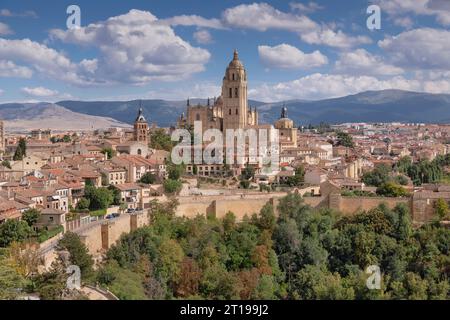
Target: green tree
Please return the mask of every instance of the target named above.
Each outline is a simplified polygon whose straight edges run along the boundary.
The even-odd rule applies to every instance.
[[[338,131],[336,135],[337,135],[337,143],[338,145],[350,148],[354,148],[355,145],[354,144],[352,136],[347,133],[342,131]]]
[[[334,274],[330,273],[324,266],[316,266],[308,265],[296,274],[295,280],[292,289],[292,294],[294,298],[297,298],[309,300],[349,300],[354,299],[354,289],[345,287],[340,275],[336,273]]]
[[[241,179],[244,180],[248,180],[253,179],[255,174],[255,170],[254,168],[250,166],[246,166],[242,171],[241,175]]]
[[[21,242],[27,239],[34,234],[30,226],[24,221],[19,221],[14,219],[12,220],[8,220],[0,225],[0,247],[5,247],[9,246],[13,242]]]
[[[165,129],[158,129],[153,131],[150,135],[150,147],[154,149],[160,150],[171,151],[175,143],[171,141],[171,139],[170,135],[166,134],[164,130]]]
[[[141,177],[140,182],[146,184],[154,184],[156,180],[156,176],[153,174],[149,172],[147,172]]]
[[[107,188],[96,188],[92,186],[86,186],[85,189],[85,198],[89,199],[90,205],[89,209],[92,210],[96,210],[105,209],[109,207],[114,201],[114,195],[113,191],[112,191]]]
[[[71,140],[71,136],[66,134],[66,135],[63,136],[62,141],[63,142],[67,143],[71,142],[72,138]]]
[[[11,169],[11,165],[9,161],[5,159],[5,161],[4,159],[1,163],[1,165],[9,169]]]
[[[408,194],[406,190],[401,186],[392,182],[388,182],[381,185],[381,186],[377,188],[376,193],[379,195],[389,197],[403,197],[408,196]]]
[[[116,151],[109,147],[107,148],[103,148],[101,152],[103,154],[107,155],[107,159],[111,159],[112,158],[116,155]]]
[[[10,258],[10,253],[9,249],[0,249],[0,300],[12,300],[17,299],[21,291],[25,289],[28,284],[27,280],[18,270],[18,268]]]
[[[111,193],[113,197],[113,201],[112,202],[113,205],[119,206],[122,204],[121,193],[119,189],[115,186],[111,185],[108,188],[108,189]]]
[[[170,179],[166,179],[168,180],[165,180],[163,185],[164,187],[165,192],[169,193],[170,194],[175,194],[182,190],[182,183],[179,181]]]
[[[274,211],[273,205],[268,203],[260,210],[260,213],[256,223],[259,228],[263,230],[267,230],[271,232],[273,232],[276,226],[276,217]]]
[[[447,201],[441,198],[438,198],[434,204],[434,206],[435,212],[439,218],[441,220],[445,218],[449,212],[449,207]]]
[[[184,165],[179,165],[171,164],[168,168],[168,178],[172,180],[179,180],[184,173],[185,170]]]
[[[411,157],[407,156],[403,156],[405,157],[400,158],[398,162],[396,164],[396,169],[401,173],[402,173],[406,174],[411,166],[412,165],[412,161]]]
[[[18,161],[23,160],[23,159],[26,155],[26,141],[24,138],[20,138],[18,145],[14,154],[13,159],[14,161]]]
[[[78,234],[71,232],[66,232],[63,237],[59,241],[56,249],[60,251],[64,250],[68,251],[70,255],[69,259],[72,264],[80,267],[81,272],[83,276],[87,276],[91,274],[93,270],[94,261],[89,253],[87,248],[81,240]]]
[[[39,210],[37,209],[29,209],[22,213],[22,220],[26,222],[31,228],[39,219],[41,214]]]
[[[156,268],[157,268],[157,272],[163,279],[167,279],[173,285],[180,280],[181,270],[181,262],[183,261],[184,255],[183,250],[177,241],[170,239],[162,242],[160,246],[158,251],[159,251]]]
[[[85,210],[89,209],[90,205],[90,200],[86,198],[82,197],[77,203],[76,208],[78,210]]]
[[[372,186],[379,187],[389,181],[390,177],[389,175],[392,169],[388,166],[383,164],[377,166],[370,172],[365,173],[362,177],[362,181],[367,185]]]

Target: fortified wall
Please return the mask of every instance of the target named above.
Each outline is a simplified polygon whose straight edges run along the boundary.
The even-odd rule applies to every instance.
[[[198,215],[214,216],[221,219],[229,212],[233,212],[238,220],[242,220],[245,215],[250,216],[260,211],[266,203],[271,203],[276,211],[280,199],[288,193],[280,192],[278,193],[269,193],[229,195],[178,197],[179,205],[176,211],[176,215],[192,218]],[[433,206],[435,199],[434,197],[416,194],[410,198],[364,197],[346,197],[334,192],[318,197],[304,197],[304,202],[314,208],[328,208],[340,211],[344,215],[350,216],[364,210],[369,210],[375,208],[383,203],[392,208],[399,204],[405,204],[411,209],[413,223],[423,223],[431,220],[434,214]],[[143,212],[138,214],[124,214],[112,220],[105,220],[85,226],[75,230],[81,239],[95,259],[101,259],[103,253],[111,247],[123,235],[149,224],[149,213]],[[49,267],[56,256],[55,249],[58,239],[53,239],[41,245],[41,251],[45,266]],[[447,199],[450,200],[450,191]],[[304,190],[301,190],[302,195]]]
[[[233,212],[239,221],[246,215],[250,216],[255,213],[258,213],[265,204],[271,203],[276,210],[280,198],[284,197],[287,193],[268,193],[270,194],[249,195],[241,196],[237,195],[229,196],[199,196],[191,198],[179,198],[180,205],[177,207],[176,215],[192,218],[198,215],[211,215],[221,219],[228,212]],[[413,222],[422,223],[429,221],[433,215],[433,203],[429,199],[409,198],[369,197],[346,197],[336,193],[332,193],[328,195],[317,197],[304,197],[304,202],[314,208],[328,208],[340,211],[343,215],[350,216],[362,211],[370,210],[377,207],[383,203],[389,208],[393,208],[399,204],[406,204],[410,209]]]
[[[149,216],[147,212],[140,212],[142,213],[130,214],[124,214],[114,219],[108,220],[102,220],[82,227],[73,231],[79,235],[81,240],[86,246],[89,252],[93,257],[95,261],[101,260],[104,252],[109,249],[112,245],[118,241],[121,236],[149,224]],[[43,268],[48,269],[57,256],[56,253],[56,246],[61,236],[58,237],[40,245],[40,251],[42,260]]]

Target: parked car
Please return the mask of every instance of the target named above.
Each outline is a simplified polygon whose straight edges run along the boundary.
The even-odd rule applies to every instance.
[[[113,218],[116,218],[120,216],[120,213],[113,213],[111,214]]]

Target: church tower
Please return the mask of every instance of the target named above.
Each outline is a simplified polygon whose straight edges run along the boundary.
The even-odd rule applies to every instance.
[[[148,124],[144,116],[143,115],[143,109],[141,108],[140,107],[139,112],[134,124],[134,139],[135,141],[143,143],[147,145],[148,143]]]
[[[238,53],[235,49],[233,59],[228,65],[223,81],[222,89],[223,109],[223,129],[242,129],[248,125],[247,119],[248,115],[247,84],[247,79],[246,70],[238,57]]]

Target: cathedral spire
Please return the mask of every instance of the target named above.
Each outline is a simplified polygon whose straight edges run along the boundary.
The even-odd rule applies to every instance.
[[[284,103],[281,111],[281,117],[279,118],[285,118],[289,117],[287,115],[287,107],[285,105]]]
[[[236,50],[235,48],[234,52],[234,56],[233,60],[239,60],[237,48]]]

